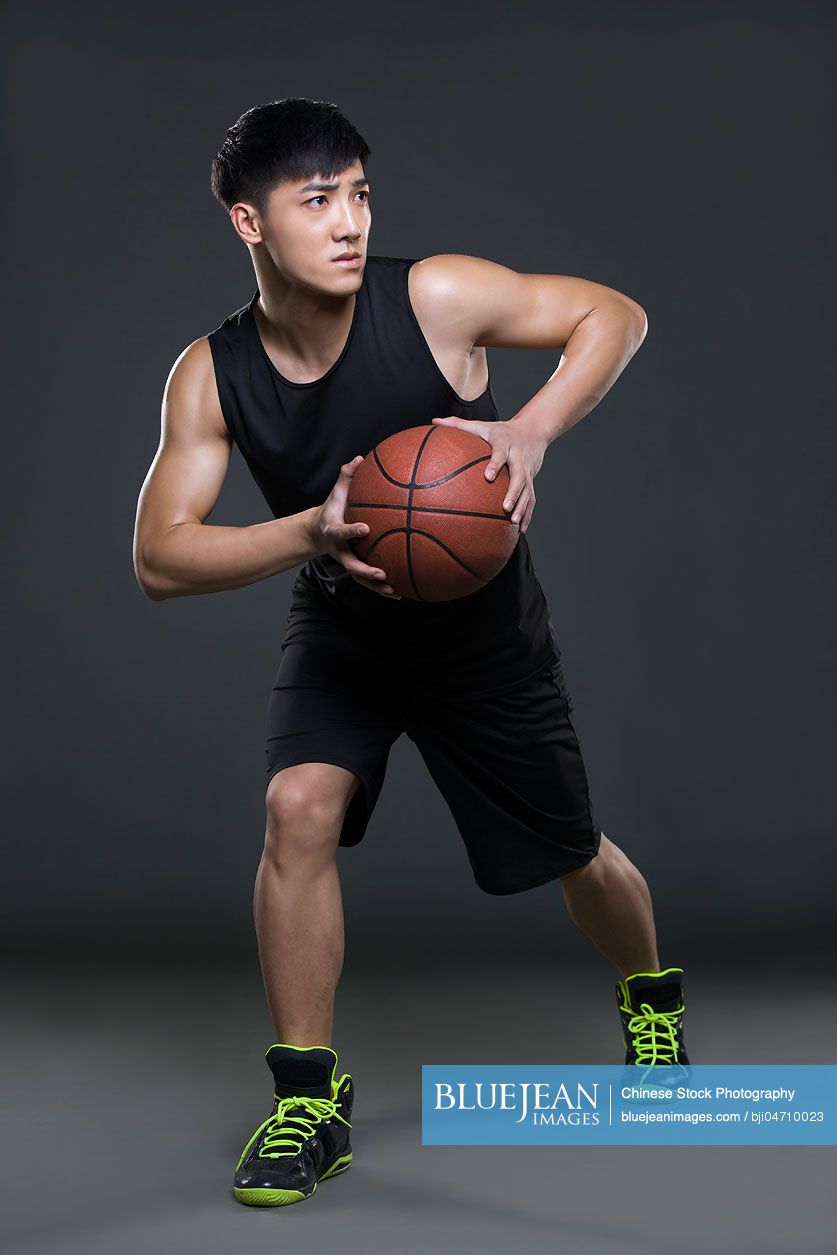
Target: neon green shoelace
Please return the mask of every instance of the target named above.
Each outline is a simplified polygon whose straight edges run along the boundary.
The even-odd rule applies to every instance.
[[[632,1037],[633,1048],[636,1054],[636,1065],[644,1065],[671,1064],[677,1061],[678,1044],[677,1039],[677,1021],[683,1010],[682,1006],[673,1011],[665,1012],[657,1011],[648,1003],[641,1003],[639,1013],[634,1013],[628,1022],[628,1030]],[[633,1009],[628,1006],[622,1006],[627,1013]]]
[[[352,1127],[337,1111],[334,1100],[322,1098],[310,1098],[302,1096],[289,1096],[280,1101],[276,1112],[265,1121],[258,1132],[266,1131],[258,1156],[273,1158],[298,1154],[302,1143],[315,1133],[317,1123],[335,1117]],[[287,1145],[293,1149],[279,1151],[272,1148]],[[300,1109],[299,1114],[290,1115],[291,1109]]]

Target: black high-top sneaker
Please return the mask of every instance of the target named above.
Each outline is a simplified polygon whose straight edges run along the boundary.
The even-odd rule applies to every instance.
[[[265,1057],[274,1077],[274,1102],[271,1114],[256,1130],[243,1150],[235,1172],[233,1186],[236,1199],[245,1204],[267,1206],[284,1205],[303,1200],[314,1194],[318,1182],[347,1170],[353,1160],[350,1136],[354,1090],[352,1078],[348,1073],[335,1080],[338,1055],[328,1046],[300,1047],[277,1043],[268,1048]]]
[[[682,967],[670,967],[658,973],[634,973],[615,985],[626,1053],[626,1065],[621,1085],[635,1087],[639,1091],[630,1097],[643,1101],[649,1097],[666,1098],[665,1091],[685,1082],[691,1075],[683,1034],[684,992]]]

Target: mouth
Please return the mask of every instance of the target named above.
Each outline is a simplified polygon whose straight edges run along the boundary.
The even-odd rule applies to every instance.
[[[358,268],[362,263],[362,256],[354,251],[350,253],[345,253],[333,259],[331,263],[346,268]]]

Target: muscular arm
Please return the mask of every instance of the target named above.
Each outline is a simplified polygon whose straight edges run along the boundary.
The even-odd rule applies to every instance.
[[[489,481],[508,463],[510,480],[504,507],[525,533],[531,520],[535,499],[533,479],[540,469],[547,446],[593,409],[610,389],[645,338],[649,324],[644,309],[628,295],[589,280],[563,275],[518,273],[486,259],[458,254],[439,254],[418,262],[411,270],[412,292],[428,302],[438,336],[469,355],[478,347],[563,348],[559,364],[544,386],[515,414],[502,423],[467,420],[454,416],[433,417],[433,424],[460,427],[473,432],[492,444],[492,456],[483,473]]]
[[[321,552],[309,528],[317,509],[249,526],[206,525],[204,521],[217,502],[228,467],[232,443],[221,413],[209,344],[205,336],[188,347],[176,361],[164,390],[160,443],[139,495],[133,544],[134,569],[142,591],[152,600],[214,592],[242,587],[298,565]]]
[[[415,267],[415,290],[431,303],[439,334],[469,352],[476,346],[563,349],[558,366],[546,384],[512,419],[550,442],[566,431],[601,401],[639,348],[647,334],[648,322],[644,309],[628,295],[593,281],[563,275],[519,273],[483,258],[456,254],[439,254],[418,262]]]

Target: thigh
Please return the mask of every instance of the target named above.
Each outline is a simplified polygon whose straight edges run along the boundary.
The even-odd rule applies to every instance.
[[[359,784],[349,801],[340,838],[340,845],[355,845],[363,838],[383,784],[390,747],[403,730],[397,704],[380,674],[374,657],[358,640],[338,634],[299,639],[285,645],[268,704],[265,731],[266,787],[283,769],[300,764],[328,763],[353,773]]]
[[[542,884],[586,863],[598,853],[601,831],[593,815],[586,770],[571,714],[571,700],[559,661],[512,689],[492,696],[471,695],[465,698],[425,695],[407,728],[453,816],[463,840],[477,884],[488,893],[514,893]]]

